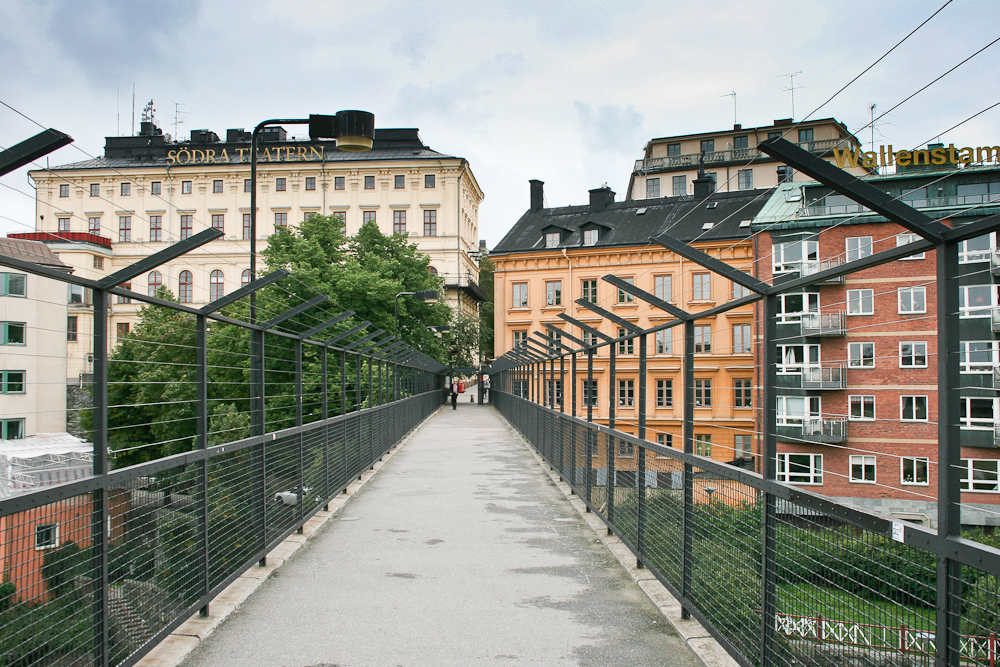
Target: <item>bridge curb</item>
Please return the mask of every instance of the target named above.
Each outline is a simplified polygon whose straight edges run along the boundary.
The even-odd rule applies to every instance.
[[[741,667],[697,620],[681,618],[681,604],[647,569],[635,567],[636,561],[635,555],[614,535],[608,535],[607,526],[596,514],[586,511],[586,505],[560,477],[559,473],[551,468],[541,455],[499,411],[490,406],[496,414],[510,429],[526,448],[553,483],[563,494],[578,513],[583,521],[594,531],[595,535],[627,572],[697,657],[707,667]]]
[[[210,602],[210,616],[193,615],[147,654],[135,663],[135,667],[177,667],[230,616],[239,612],[239,607],[276,571],[289,559],[343,508],[348,502],[409,440],[416,431],[446,406],[442,405],[416,425],[374,465],[348,486],[346,490],[329,502],[330,511],[318,511],[305,523],[301,534],[292,534],[266,555],[267,566],[252,566]]]

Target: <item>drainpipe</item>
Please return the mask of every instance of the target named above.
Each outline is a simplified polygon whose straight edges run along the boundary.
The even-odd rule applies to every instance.
[[[572,263],[569,257],[565,248],[562,248],[561,250],[564,257],[566,258],[568,267],[568,289],[566,290],[567,298],[566,303],[573,303],[572,292]]]

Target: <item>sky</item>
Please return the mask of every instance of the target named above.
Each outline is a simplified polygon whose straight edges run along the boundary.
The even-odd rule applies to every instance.
[[[101,155],[105,136],[131,133],[134,89],[136,127],[143,106],[152,99],[163,131],[185,140],[192,129],[251,128],[264,119],[361,109],[375,113],[377,127],[417,127],[426,146],[467,159],[485,195],[479,214],[481,236],[493,248],[529,206],[529,179],[544,180],[547,207],[587,203],[589,190],[607,183],[623,200],[633,165],[650,138],[727,129],[736,121],[749,128],[793,116],[788,74],[795,71],[794,119],[834,117],[856,132],[871,120],[870,107],[886,112],[1000,36],[1000,1],[952,0],[928,23],[845,90],[837,93],[948,0],[719,0],[709,3],[668,0],[599,2],[595,0],[347,2],[339,0],[184,0],[133,2],[117,0],[0,0],[0,101],[17,111],[0,104],[0,148],[7,148],[50,126],[70,134],[76,141],[46,158],[54,166]],[[990,47],[883,117],[875,130],[858,131],[860,140],[907,150],[935,139],[958,145],[1000,145],[1000,106],[947,131],[1000,99],[1000,43]],[[0,234],[34,230],[34,201],[26,168],[0,177]]]

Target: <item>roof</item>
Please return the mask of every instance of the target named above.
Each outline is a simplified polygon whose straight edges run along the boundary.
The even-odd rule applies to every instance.
[[[692,196],[673,197],[615,202],[603,210],[595,211],[588,205],[541,209],[524,213],[498,245],[490,251],[491,256],[508,253],[552,250],[543,246],[543,230],[553,224],[571,231],[558,248],[582,248],[582,235],[579,230],[588,223],[603,225],[609,229],[592,248],[646,245],[651,237],[667,234],[686,242],[749,238],[749,225],[741,227],[740,223],[754,218],[767,201],[774,189],[757,189],[742,191],[713,193],[709,198],[696,199]],[[705,223],[715,223],[712,228],[704,230]]]
[[[775,121],[775,124],[755,127],[744,127],[671,136],[657,137],[650,140],[649,144],[680,140],[688,140],[700,137],[734,134],[748,134],[757,132],[799,129],[806,127],[814,127],[819,125],[830,124],[834,125],[841,129],[846,137],[855,137],[844,124],[833,117],[820,119],[794,122],[790,119]]]
[[[9,459],[31,459],[49,456],[84,455],[93,455],[93,445],[66,432],[59,433],[39,433],[22,439],[12,440],[0,440],[0,456]]]
[[[72,271],[72,267],[59,260],[46,244],[36,241],[7,238],[0,240],[0,255],[17,259],[68,272]]]

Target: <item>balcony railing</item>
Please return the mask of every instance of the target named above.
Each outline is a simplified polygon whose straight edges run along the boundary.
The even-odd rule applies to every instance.
[[[996,333],[1000,333],[1000,308],[993,308],[991,312],[991,326],[992,332]]]
[[[993,385],[994,389],[1000,389],[1000,367],[993,367]]]
[[[844,262],[843,258],[831,259],[833,260],[805,261],[801,262],[800,267],[800,276],[814,275],[823,271],[841,266]],[[837,283],[844,283],[844,276],[838,276],[825,279],[819,282],[832,284]]]
[[[816,417],[803,420],[802,431],[802,439],[812,442],[831,444],[846,443],[848,430],[846,417],[830,418]]]
[[[801,330],[801,335],[806,336],[811,336],[834,337],[846,335],[846,317],[843,311],[834,313],[803,313],[800,320]]]
[[[681,167],[697,167],[701,153],[686,154],[637,160],[634,169],[634,173],[641,174],[661,171]],[[730,162],[743,162],[761,158],[770,159],[756,148],[738,148],[718,151],[704,152],[704,164],[714,164]],[[846,149],[854,146],[850,140],[842,138],[837,139],[798,143],[800,148],[816,154],[824,154],[830,152],[833,148]]]
[[[846,388],[846,375],[844,366],[813,366],[802,368],[802,374],[801,385],[803,389],[826,390],[840,390]]]
[[[993,252],[990,256],[991,270],[992,275],[1000,275],[1000,250]]]

